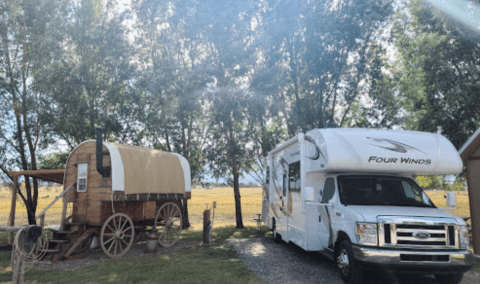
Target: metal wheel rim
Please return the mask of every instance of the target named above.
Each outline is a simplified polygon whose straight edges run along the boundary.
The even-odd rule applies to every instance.
[[[100,237],[100,242],[102,249],[107,256],[111,258],[120,258],[128,252],[132,246],[135,237],[135,233],[134,226],[132,221],[126,214],[122,213],[116,213],[108,218],[102,227]]]
[[[346,276],[348,276],[349,272],[349,258],[346,249],[342,249],[339,254],[337,258],[337,263],[338,267],[343,275]]]
[[[172,202],[167,202],[161,206],[157,213],[155,220],[155,227],[157,230],[159,238],[158,239],[159,244],[165,247],[169,247],[174,245],[178,241],[182,229],[183,221],[181,211],[178,205]]]

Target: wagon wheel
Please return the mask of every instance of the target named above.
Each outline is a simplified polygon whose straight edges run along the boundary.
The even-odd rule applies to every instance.
[[[100,237],[100,243],[103,251],[108,257],[113,258],[120,258],[128,252],[132,246],[134,240],[135,234],[134,225],[132,221],[126,214],[122,213],[116,213],[108,218],[106,222],[102,226]]]
[[[181,211],[178,205],[172,202],[167,202],[161,206],[157,213],[155,220],[155,228],[157,228],[159,237],[158,241],[161,246],[165,247],[169,247],[173,245],[178,241],[182,228],[183,221]]]

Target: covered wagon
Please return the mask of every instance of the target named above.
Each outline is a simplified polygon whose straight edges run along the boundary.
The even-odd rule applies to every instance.
[[[67,242],[63,250],[73,251],[84,245],[91,236],[97,235],[102,249],[107,256],[115,258],[123,256],[129,250],[140,234],[149,228],[157,229],[159,237],[158,241],[160,245],[167,247],[176,243],[179,238],[184,220],[184,211],[186,200],[190,198],[191,189],[190,170],[188,161],[179,154],[122,144],[102,142],[101,135],[97,129],[97,140],[88,140],[77,146],[70,155],[67,162],[64,180],[65,189],[72,188],[65,193],[66,204],[71,205],[71,215],[63,220],[59,231],[55,232],[53,242]]]

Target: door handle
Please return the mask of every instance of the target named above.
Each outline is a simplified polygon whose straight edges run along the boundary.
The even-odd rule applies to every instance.
[[[343,217],[343,214],[339,212],[336,212],[336,216]]]

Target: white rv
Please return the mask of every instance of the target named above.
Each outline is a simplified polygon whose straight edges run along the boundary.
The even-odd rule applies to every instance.
[[[459,283],[463,275],[471,266],[467,263],[470,257],[468,232],[464,220],[437,208],[418,185],[413,180],[415,176],[424,175],[457,174],[462,171],[462,162],[456,150],[450,142],[440,134],[406,131],[331,128],[311,130],[305,134],[301,133],[282,144],[268,154],[266,178],[263,194],[262,220],[272,230],[275,239],[294,243],[308,251],[318,251],[335,261],[342,277],[347,283],[356,283],[361,277],[362,269],[366,266],[380,267],[391,270],[432,274],[442,283]]]

